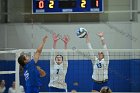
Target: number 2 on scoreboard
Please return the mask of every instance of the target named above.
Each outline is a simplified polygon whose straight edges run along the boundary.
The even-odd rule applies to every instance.
[[[86,0],[81,0],[81,8],[85,8],[86,6]]]
[[[49,8],[54,8],[54,1],[52,0],[50,0],[49,4]]]

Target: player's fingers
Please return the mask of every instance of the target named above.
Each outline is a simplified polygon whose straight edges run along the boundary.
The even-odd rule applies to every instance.
[[[68,42],[70,40],[70,36],[68,35],[67,34]]]

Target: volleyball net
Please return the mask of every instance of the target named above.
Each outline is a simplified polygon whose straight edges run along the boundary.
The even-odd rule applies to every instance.
[[[140,80],[139,82],[140,74],[140,50],[138,49],[109,49],[109,62],[108,75],[109,79],[108,82],[108,86],[115,92],[139,92],[140,87]],[[93,81],[92,79],[93,65],[91,59],[93,55],[90,54],[94,53],[98,58],[98,51],[102,51],[104,52],[107,50],[101,49],[95,49],[91,50],[85,49],[77,49],[75,48],[66,50],[56,49],[55,52],[59,52],[57,53],[64,55],[65,53],[63,52],[67,52],[68,62],[68,67],[66,76],[66,80],[68,89],[69,92],[73,90],[75,90],[79,92],[91,92],[93,87],[92,85]],[[0,80],[5,80],[6,82],[6,86],[7,90],[12,84],[12,81],[16,81],[16,93],[20,93],[19,88],[20,84],[21,85],[25,86],[25,82],[23,74],[24,73],[20,71],[19,63],[18,65],[17,59],[22,53],[27,54],[32,57],[34,54],[36,50],[34,49],[22,49],[18,50],[6,50],[0,51]],[[42,81],[43,85],[40,89],[41,92],[48,92],[48,85],[50,78],[50,60],[52,50],[50,49],[43,49],[42,54],[37,65],[38,65],[43,69],[45,70],[47,74],[45,77],[41,78],[41,83]]]

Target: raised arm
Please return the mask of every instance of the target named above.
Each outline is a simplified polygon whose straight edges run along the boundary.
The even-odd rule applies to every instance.
[[[63,39],[64,45],[64,49],[67,49],[67,45],[70,40],[70,39],[68,35],[64,35]]]
[[[53,33],[52,37],[53,39],[53,47],[51,53],[51,58],[49,59],[54,60],[55,54],[54,48],[55,50],[56,48],[57,41],[59,40],[59,39],[56,33]]]
[[[86,43],[89,49],[93,49],[90,42],[89,35],[90,34],[87,34],[86,39]],[[94,60],[95,60],[95,56],[93,52],[90,52],[90,56],[91,54],[90,58]]]
[[[100,36],[101,42],[102,43],[104,50],[105,48],[105,55],[107,59],[106,60],[107,63],[109,63],[109,52],[107,48],[107,45],[106,45],[103,35],[104,37],[104,33],[103,32],[99,32],[101,33],[98,33],[99,38]]]
[[[48,37],[47,35],[45,36],[44,36],[41,43],[37,49],[34,55],[34,59],[35,63],[37,63],[41,54],[43,48]]]
[[[96,34],[100,37],[102,45],[105,46],[106,45],[104,39],[103,35],[105,34],[103,32],[99,32],[101,33]]]
[[[105,55],[104,53],[105,57],[104,59],[105,59],[104,69],[106,69],[106,71],[104,71],[104,76],[105,79],[106,77],[105,76],[109,74],[108,73],[107,70],[108,72],[109,60],[109,52],[107,48],[107,45],[106,44],[103,36],[104,34],[105,33],[102,32],[98,33],[99,38],[100,36],[101,42],[102,43],[104,50],[105,48]]]
[[[93,49],[90,42],[89,35],[87,34],[86,38],[86,42],[89,49]]]
[[[56,44],[59,39],[57,34],[55,33],[54,32],[52,38],[53,36],[53,49],[56,49]]]
[[[64,62],[64,69],[67,69],[68,65],[67,50],[66,51],[68,43],[70,40],[70,39],[68,35],[64,35],[63,39],[65,52],[63,53],[64,55],[64,60],[63,58]]]

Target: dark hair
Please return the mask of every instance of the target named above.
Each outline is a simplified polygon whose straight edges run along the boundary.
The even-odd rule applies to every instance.
[[[3,80],[0,80],[0,84],[1,84]],[[4,81],[5,81],[5,80],[4,79]]]
[[[18,63],[23,67],[24,67],[25,63],[24,64],[25,56],[24,55],[20,55],[18,59]]]
[[[57,56],[61,56],[62,58],[62,62],[63,60],[63,56],[61,55],[56,55],[55,59],[55,61]]]
[[[0,80],[0,85],[2,82],[2,80]]]
[[[100,93],[112,93],[112,91],[109,87],[105,86],[106,87],[102,87],[100,91]]]

